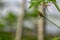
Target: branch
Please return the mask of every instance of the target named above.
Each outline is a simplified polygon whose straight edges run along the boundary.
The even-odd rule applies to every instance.
[[[38,12],[39,13],[39,17],[40,16],[47,20],[53,24],[58,28],[60,29],[60,27],[50,20],[45,17],[42,13]]]
[[[60,13],[60,10],[57,4],[57,2],[52,0],[53,3]]]

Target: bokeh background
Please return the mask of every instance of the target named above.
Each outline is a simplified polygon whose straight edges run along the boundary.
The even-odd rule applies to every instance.
[[[18,22],[17,21],[18,18],[21,13],[22,7],[21,6],[23,1],[21,0],[0,0],[0,40],[14,40],[16,31],[16,27]],[[26,0],[26,3],[24,7],[25,8],[24,17],[24,22],[23,26],[22,30],[23,28],[22,33],[22,40],[38,40],[37,37],[37,14],[35,14],[34,9],[34,8],[29,9],[29,8],[30,3],[28,2],[31,0]],[[46,36],[45,40],[52,40],[52,39],[60,37],[60,29],[55,26],[55,25],[50,22],[46,20],[45,22],[46,24],[45,23],[46,26],[45,27],[46,31],[45,29],[46,35]],[[46,17],[53,22],[59,26],[60,26],[60,14],[58,10],[56,8],[53,3],[48,3],[51,5],[47,7],[46,12]],[[60,0],[57,0],[58,4],[59,8],[60,6]],[[48,9],[48,10],[47,11],[47,9]]]

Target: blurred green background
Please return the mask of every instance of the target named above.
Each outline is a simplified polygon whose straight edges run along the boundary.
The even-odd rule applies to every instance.
[[[16,31],[15,33],[17,24],[18,15],[19,15],[21,10],[20,9],[21,4],[20,6],[21,1],[20,3],[19,0],[17,1],[15,0],[11,1],[13,0],[9,1],[3,1],[5,0],[1,1],[0,2],[0,40],[14,40],[15,36]],[[24,19],[24,23],[22,33],[22,40],[38,40],[37,36],[38,38],[37,34],[38,36],[37,31],[37,15],[34,10],[36,10],[34,8],[30,9],[28,8],[30,4],[28,2],[31,0],[27,0],[26,6],[27,6],[25,10],[27,10],[25,12]],[[59,30],[56,26],[51,23],[47,21],[45,21],[46,23],[45,37],[45,40],[60,40],[60,28]],[[60,17],[59,19],[60,15],[60,14],[57,13],[59,13],[53,4],[52,3],[50,7],[49,8],[48,6],[48,11],[46,9],[46,17],[55,23],[59,26],[60,26]],[[57,0],[59,5],[60,1],[60,0]],[[50,11],[50,13],[48,12],[49,11]]]

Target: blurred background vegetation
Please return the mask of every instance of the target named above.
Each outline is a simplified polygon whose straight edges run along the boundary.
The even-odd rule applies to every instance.
[[[16,3],[13,3],[11,4],[9,2],[2,2],[0,1],[0,40],[14,40],[15,37],[16,25],[17,24],[17,19],[18,19],[19,12],[17,10],[20,9],[20,3],[18,3],[16,2]],[[22,32],[22,40],[39,40],[37,39],[37,25],[36,22],[37,22],[37,14],[34,12],[34,8],[30,9],[30,10],[26,8],[26,11],[25,11],[25,16],[24,16],[24,26],[23,26],[23,30],[22,30],[23,32]],[[46,36],[45,36],[45,40],[60,40],[60,29],[57,28],[49,22],[50,22],[46,21]],[[53,13],[55,11],[51,12],[51,14],[48,13],[48,11],[47,11],[47,18],[48,18],[54,22],[54,19],[58,25],[60,26],[59,24],[60,18],[59,18],[60,16],[59,16],[58,12],[55,13]],[[9,10],[10,6],[12,7],[11,9],[14,7],[15,7],[16,9],[13,9],[13,10],[16,10],[14,12],[10,10],[7,11],[7,13],[4,13],[5,12],[4,10],[6,10],[8,8]],[[8,5],[7,3],[9,3]],[[12,4],[14,5],[12,6]],[[48,9],[50,9],[50,7]],[[56,9],[55,7],[54,9]],[[60,2],[59,0],[58,1]],[[9,6],[9,5],[11,5]],[[52,8],[54,7],[54,6]],[[7,8],[5,9],[5,8]],[[53,18],[55,18],[53,19]],[[26,4],[27,5],[27,4]],[[20,11],[20,10],[19,10]],[[29,10],[29,11],[28,10]],[[17,12],[16,12],[17,11]],[[57,22],[58,21],[58,22]],[[52,29],[53,29],[53,30]]]

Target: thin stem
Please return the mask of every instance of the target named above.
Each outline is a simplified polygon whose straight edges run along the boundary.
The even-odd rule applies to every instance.
[[[60,29],[60,27],[50,20],[45,17],[43,18],[47,20],[50,22],[56,26],[56,27]],[[41,17],[40,16],[40,18],[41,18]]]
[[[60,27],[50,20],[48,19],[44,16],[43,15],[44,18],[53,24],[58,28],[60,29]]]
[[[45,17],[47,20],[56,26],[60,29],[60,27],[51,21]],[[50,13],[48,10],[48,9],[46,10]]]
[[[60,10],[57,4],[58,3],[53,2],[55,6],[58,10],[60,13]]]
[[[44,18],[53,24],[60,29],[60,27],[54,23],[50,20],[46,18]]]

